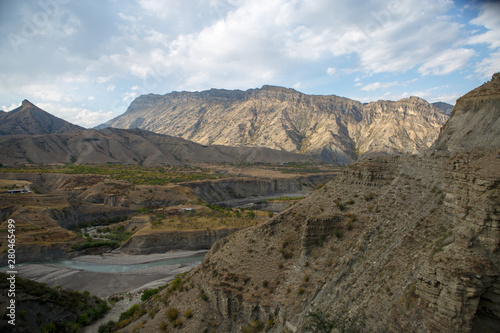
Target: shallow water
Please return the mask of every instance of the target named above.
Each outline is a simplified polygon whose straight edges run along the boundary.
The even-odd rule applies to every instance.
[[[149,268],[161,266],[175,265],[188,266],[195,266],[201,263],[204,257],[204,254],[193,256],[188,257],[168,259],[145,263],[137,264],[125,264],[115,265],[91,263],[74,259],[72,260],[50,261],[27,263],[16,265],[18,267],[36,264],[47,264],[60,266],[75,269],[93,272],[106,273],[119,273],[132,272]]]

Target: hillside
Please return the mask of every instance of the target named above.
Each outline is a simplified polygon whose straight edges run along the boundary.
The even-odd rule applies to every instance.
[[[500,326],[499,294],[500,278],[499,244],[500,148],[496,140],[489,140],[492,131],[473,131],[460,140],[454,134],[461,128],[452,128],[452,124],[465,124],[464,119],[477,121],[484,110],[498,118],[498,104],[489,102],[499,98],[500,94],[495,88],[497,75],[492,80],[460,100],[439,139],[452,149],[431,150],[420,156],[411,155],[388,157],[366,158],[345,168],[342,174],[299,203],[263,224],[236,233],[215,244],[200,265],[154,299],[140,306],[147,309],[159,309],[159,314],[152,318],[141,317],[141,332],[156,332],[160,330],[190,332],[256,332],[265,330],[271,332],[305,332],[308,324],[326,324],[336,328],[372,332],[496,332]],[[482,143],[481,151],[469,146],[465,142]],[[478,106],[459,112],[461,105]],[[122,330],[130,333],[135,323]],[[457,154],[453,146],[463,147]],[[472,129],[478,124],[466,123]],[[188,309],[191,315],[181,317]]]
[[[135,99],[124,114],[98,127],[140,128],[159,133],[182,137],[206,145],[214,144],[236,146],[265,147],[319,157],[324,161],[346,165],[365,155],[376,153],[388,154],[401,153],[417,153],[429,148],[439,134],[439,130],[448,118],[442,111],[420,98],[412,97],[395,102],[391,101],[381,101],[364,104],[357,101],[332,95],[326,96],[306,95],[291,89],[264,85],[261,89],[239,90],[213,90],[198,92],[174,92],[164,95],[146,94]]]
[[[108,128],[101,130],[85,130],[71,133],[39,135],[20,135],[0,137],[0,159],[4,165],[31,163],[63,163],[90,164],[119,163],[149,165],[161,164],[170,165],[182,165],[186,162],[195,163],[222,163],[226,162],[271,163],[309,161],[314,160],[307,156],[264,148],[213,146],[205,146],[180,138],[163,135],[137,129],[131,130]]]
[[[37,107],[27,100],[24,100],[21,106],[9,112],[0,112],[0,135],[25,135],[48,134],[53,134],[69,132],[77,132],[83,130],[84,128],[70,123],[64,120],[54,116]]]

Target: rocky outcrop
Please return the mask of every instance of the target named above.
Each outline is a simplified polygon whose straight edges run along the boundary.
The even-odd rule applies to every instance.
[[[183,185],[190,188],[197,196],[210,203],[216,203],[222,201],[231,199],[246,198],[276,194],[294,193],[299,191],[304,188],[303,182],[299,180],[289,179],[268,179],[264,178],[256,179],[225,179],[213,181],[205,181],[185,183]]]
[[[120,247],[119,251],[129,254],[143,254],[162,253],[174,250],[207,250],[211,248],[214,243],[235,232],[241,228],[226,228],[224,229],[219,229],[195,231],[173,231],[159,232],[152,234],[134,236],[126,242]]]
[[[446,211],[453,217],[454,229],[453,234],[447,242],[451,243],[443,252],[436,255],[433,265],[429,265],[419,278],[416,293],[422,300],[429,319],[428,328],[434,331],[477,332],[497,330],[500,319],[500,297],[498,286],[500,279],[500,259],[498,255],[500,248],[500,212],[498,206],[500,195],[500,162],[496,152],[477,159],[468,154],[457,156],[450,161],[445,203]]]
[[[162,96],[149,94],[141,96],[134,100],[124,114],[98,127],[133,128],[137,127],[159,133],[179,136],[206,145],[216,144],[234,146],[266,147],[274,149],[307,154],[318,157],[327,162],[345,165],[366,154],[379,153],[389,154],[405,152],[416,153],[427,149],[437,137],[440,127],[445,123],[447,116],[437,108],[417,97],[412,97],[395,102],[389,101],[380,101],[367,104],[334,95],[324,96],[306,95],[291,89],[264,85],[261,89],[251,89],[246,91],[212,90],[200,92],[173,92]]]
[[[70,246],[65,246],[61,247],[61,244],[56,244],[47,246],[43,245],[33,244],[27,244],[18,243],[16,246],[16,264],[45,261],[60,260],[67,259],[77,254],[76,252],[70,254]],[[0,259],[0,266],[7,266],[8,260],[8,253],[3,253]]]

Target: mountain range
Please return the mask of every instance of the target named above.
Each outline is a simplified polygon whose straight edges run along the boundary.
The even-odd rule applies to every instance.
[[[441,109],[449,111],[449,106],[444,103],[435,106],[418,97],[410,97],[396,101],[379,101],[364,104],[354,100],[333,95],[323,96],[303,94],[293,89],[271,86],[264,86],[260,89],[238,90],[225,90],[215,89],[199,92],[174,92],[163,95],[148,94],[140,96],[133,101],[125,113],[97,127],[139,128],[159,133],[182,137],[206,145],[214,144],[236,146],[264,147],[309,155],[320,158],[326,162],[346,165],[365,155],[376,154],[417,153],[429,148],[437,137],[448,116]]]

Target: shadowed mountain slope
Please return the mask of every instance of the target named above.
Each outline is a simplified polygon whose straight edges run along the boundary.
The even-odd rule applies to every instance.
[[[27,100],[24,100],[21,106],[9,112],[0,112],[0,135],[25,135],[48,134],[54,134],[68,132],[77,132],[83,130],[84,128],[70,123],[64,120],[54,116],[37,107]]]
[[[198,162],[219,163],[227,162],[270,163],[306,161],[314,161],[311,157],[292,153],[263,148],[216,146],[204,146],[181,138],[158,134],[138,129],[130,130],[108,128],[101,130],[85,130],[73,133],[38,135],[14,135],[0,137],[0,159],[3,164],[11,165],[17,163],[68,163],[85,164],[120,163],[150,165],[160,164],[181,165],[185,162],[194,163]]]

